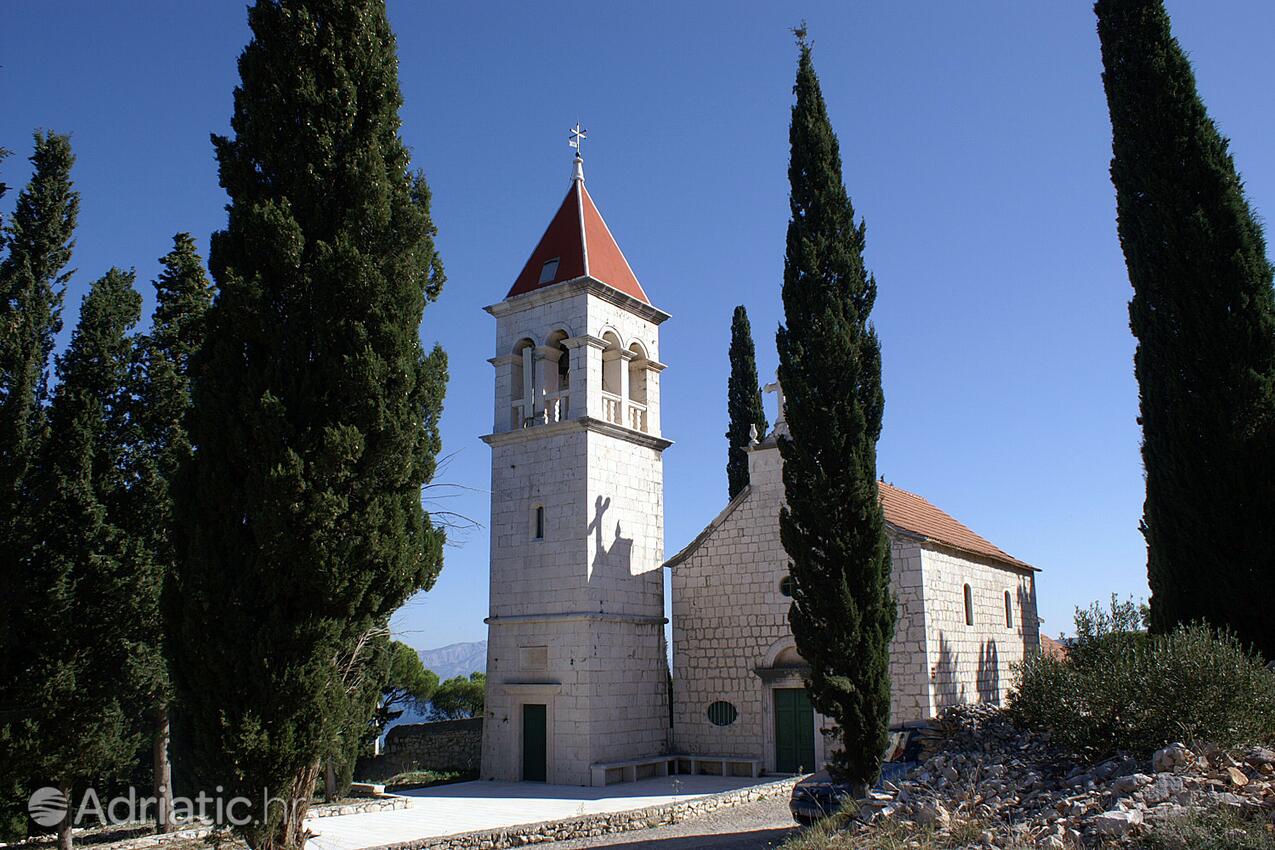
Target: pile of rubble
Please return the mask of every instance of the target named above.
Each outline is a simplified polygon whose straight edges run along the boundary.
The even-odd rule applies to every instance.
[[[1052,745],[1046,735],[1017,730],[1002,711],[991,706],[975,705],[950,708],[922,734],[922,762],[901,781],[884,784],[885,792],[872,794],[872,819],[889,818],[945,831],[957,824],[983,823],[985,829],[971,847],[994,847],[1006,843],[1056,848],[1091,847],[1136,836],[1143,824],[1201,809],[1220,807],[1275,818],[1275,752],[1260,747],[1230,754],[1212,746],[1188,747],[1177,742],[1155,753],[1149,762],[1122,755],[1093,765]]]

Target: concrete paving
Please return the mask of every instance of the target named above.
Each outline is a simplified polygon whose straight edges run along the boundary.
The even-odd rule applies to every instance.
[[[310,819],[306,826],[316,835],[308,843],[309,850],[353,850],[420,839],[569,818],[585,814],[613,813],[697,798],[773,781],[773,776],[759,779],[694,775],[653,778],[600,788],[505,782],[475,781],[402,792],[413,801],[407,809]]]

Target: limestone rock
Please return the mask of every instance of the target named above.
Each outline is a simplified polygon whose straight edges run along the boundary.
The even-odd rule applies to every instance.
[[[1142,824],[1144,819],[1142,811],[1138,809],[1126,810],[1113,810],[1105,812],[1092,819],[1092,827],[1097,834],[1107,836],[1122,836],[1133,828]]]
[[[1188,747],[1181,743],[1177,742],[1155,752],[1152,758],[1152,769],[1156,772],[1172,772],[1179,768],[1187,767],[1194,762],[1194,755]]]
[[[1236,786],[1242,787],[1249,784],[1249,780],[1246,774],[1241,770],[1236,767],[1227,767],[1227,773],[1231,783]]]
[[[946,829],[950,824],[950,814],[944,805],[935,799],[926,799],[915,804],[913,808],[913,818],[920,826],[933,827],[939,829]]]

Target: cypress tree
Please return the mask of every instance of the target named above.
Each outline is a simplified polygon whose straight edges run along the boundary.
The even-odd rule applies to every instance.
[[[731,369],[728,380],[727,397],[729,423],[726,435],[728,442],[728,454],[727,469],[729,498],[733,499],[749,482],[747,449],[750,444],[752,430],[755,425],[758,434],[765,436],[768,427],[758,382],[754,344],[747,312],[743,304],[735,307],[732,320],[729,356]]]
[[[0,595],[0,778],[11,785],[25,780],[14,763],[18,719],[26,712],[17,690],[29,634],[20,627],[20,614],[25,604],[20,593],[23,570],[22,554],[30,549],[29,476],[36,462],[46,427],[47,368],[55,336],[61,329],[61,307],[67,275],[63,270],[70,260],[79,199],[70,175],[74,159],[67,137],[49,133],[36,133],[32,157],[33,175],[18,196],[14,212],[0,231],[0,248],[7,250],[0,262],[0,587],[6,588]]]
[[[16,207],[6,230],[7,254],[0,266],[0,321],[5,331],[0,337],[0,494],[11,500],[34,453],[33,446],[43,420],[43,405],[47,398],[47,368],[56,335],[62,330],[61,307],[69,272],[62,272],[71,258],[72,238],[78,214],[79,196],[73,187],[70,175],[74,160],[68,137],[49,132],[35,134],[34,152],[30,159],[34,170],[29,183],[18,196]]]
[[[1275,299],[1262,229],[1246,199],[1228,147],[1198,96],[1190,63],[1171,32],[1169,19],[1161,0],[1101,0],[1095,5],[1113,137],[1112,180],[1116,190],[1118,231],[1134,293],[1130,305],[1130,326],[1138,342],[1134,364],[1139,387],[1146,488],[1142,530],[1147,542],[1152,631],[1162,633],[1196,618],[1234,631],[1268,658],[1275,658],[1275,631],[1268,606],[1275,593],[1275,530],[1270,513],[1275,501]]]
[[[190,360],[202,342],[205,315],[211,303],[212,290],[190,233],[175,234],[171,251],[160,260],[163,269],[154,284],[157,293],[151,333],[138,339],[132,373],[134,393],[132,466],[133,472],[124,521],[128,531],[149,551],[151,571],[143,577],[137,602],[140,632],[135,654],[135,667],[145,673],[146,712],[152,728],[153,793],[160,804],[157,816],[161,833],[171,831],[172,779],[169,758],[169,685],[163,646],[164,627],[160,607],[163,585],[176,563],[174,524],[176,514],[172,489],[179,473],[190,460],[191,448],[186,426],[190,408]]]
[[[56,334],[61,331],[61,306],[69,274],[62,271],[71,258],[72,238],[78,213],[79,195],[73,188],[70,173],[74,160],[67,137],[49,133],[37,133],[31,162],[34,170],[29,183],[19,195],[14,213],[4,230],[4,243],[8,250],[0,266],[0,407],[0,514],[5,524],[5,564],[12,570],[11,554],[21,547],[8,536],[16,532],[9,521],[22,513],[22,482],[36,455],[44,421],[47,392],[47,369]]]
[[[828,764],[833,773],[857,785],[875,781],[886,745],[890,700],[888,654],[896,618],[890,586],[890,561],[876,479],[876,451],[883,411],[879,341],[868,319],[876,294],[875,280],[864,268],[865,225],[855,223],[855,213],[843,184],[840,155],[802,26],[797,30],[800,52],[790,130],[790,209],[782,292],[786,323],[778,331],[779,374],[790,437],[779,436],[786,501],[780,517],[781,539],[792,564],[793,600],[789,616],[799,652],[810,666],[809,689],[814,707],[837,722],[841,741]]]
[[[125,487],[129,399],[127,389],[132,342],[127,333],[140,317],[141,299],[132,287],[133,275],[114,269],[91,286],[67,351],[57,358],[58,385],[49,410],[50,439],[46,442],[30,485],[33,544],[25,554],[19,595],[25,604],[17,616],[21,629],[40,638],[27,642],[17,690],[25,711],[16,734],[24,775],[44,777],[70,798],[86,783],[121,777],[131,768],[141,740],[134,720],[141,709],[134,653],[138,623],[135,614],[140,578],[147,574],[147,552],[119,526],[113,514]],[[71,809],[58,829],[60,848],[71,847]]]
[[[254,823],[239,829],[254,848],[301,848],[303,819],[324,758],[340,751],[354,703],[366,704],[359,670],[379,628],[412,593],[431,586],[441,566],[442,536],[422,510],[421,489],[434,472],[447,367],[443,351],[423,352],[418,334],[425,304],[437,297],[443,281],[424,178],[409,172],[409,153],[398,136],[400,98],[395,47],[383,0],[260,0],[248,9],[252,39],[241,55],[230,137],[214,137],[222,185],[230,199],[226,229],[213,235],[209,266],[218,291],[193,368],[192,461],[178,488],[182,555],[166,596],[174,621],[171,673],[201,782],[252,800]],[[265,792],[284,804],[261,805]]]

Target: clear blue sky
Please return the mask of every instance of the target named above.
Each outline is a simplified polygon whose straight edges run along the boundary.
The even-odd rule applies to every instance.
[[[478,436],[490,430],[494,321],[479,308],[502,298],[568,187],[567,128],[579,118],[588,129],[587,172],[591,191],[652,301],[674,317],[662,327],[664,429],[676,443],[665,455],[666,549],[671,555],[723,507],[726,353],[731,309],[745,303],[752,317],[763,380],[773,372],[787,206],[787,132],[796,54],[789,28],[806,16],[854,204],[868,223],[867,258],[881,290],[874,316],[883,344],[886,416],[878,463],[887,480],[925,496],[1006,550],[1040,567],[1039,599],[1047,633],[1070,629],[1072,608],[1113,592],[1145,597],[1145,549],[1137,529],[1143,493],[1126,304],[1130,291],[1115,231],[1113,191],[1107,176],[1110,142],[1093,16],[1087,2],[865,3],[427,3],[391,0],[405,102],[402,134],[430,181],[448,281],[439,304],[427,311],[421,337],[445,345],[453,365],[442,429],[451,461],[439,478],[467,488],[445,506],[486,522],[489,455]],[[7,212],[27,174],[31,131],[37,126],[72,133],[82,207],[67,313],[68,329],[89,282],[112,264],[136,268],[149,309],[152,278],[175,230],[193,231],[202,251],[225,215],[208,133],[227,132],[238,54],[248,37],[243,2],[9,0],[0,12],[0,145],[16,152],[3,166]],[[1275,204],[1274,4],[1261,0],[1206,4],[1176,0],[1168,5],[1210,111],[1228,136],[1259,215]],[[418,648],[486,637],[487,541],[482,529],[449,549],[440,582],[395,617],[398,633]]]

